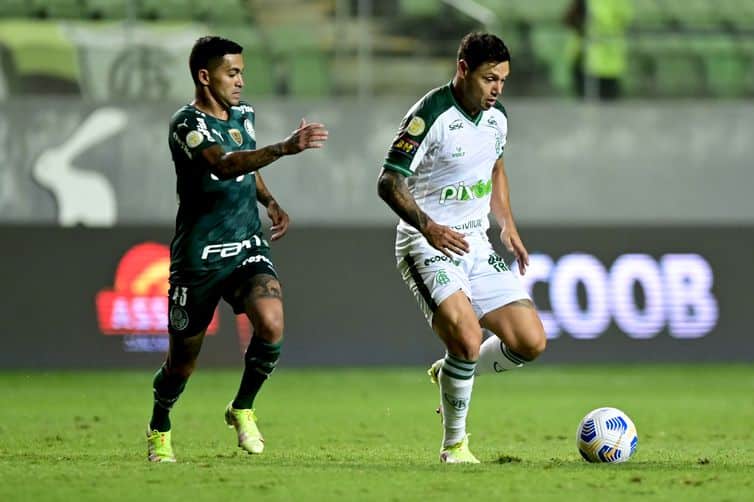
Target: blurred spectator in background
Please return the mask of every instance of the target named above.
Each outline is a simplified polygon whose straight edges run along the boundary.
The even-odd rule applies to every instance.
[[[589,98],[593,97],[605,100],[612,100],[618,98],[622,92],[620,82],[627,69],[627,46],[625,32],[632,20],[633,10],[630,0],[573,0],[564,17],[564,23],[576,32],[578,39],[578,46],[573,62],[573,82],[577,95]]]

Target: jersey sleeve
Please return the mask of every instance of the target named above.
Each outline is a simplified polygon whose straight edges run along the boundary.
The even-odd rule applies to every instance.
[[[502,115],[498,121],[496,139],[496,148],[497,158],[500,159],[504,156],[505,147],[507,143],[507,136],[509,124],[507,111],[501,103],[496,103],[495,108],[499,110]]]
[[[174,155],[178,152],[183,152],[191,161],[203,150],[211,146],[218,144],[209,129],[204,118],[195,112],[188,110],[177,113],[171,121],[169,143]]]
[[[432,117],[426,116],[420,106],[414,106],[404,118],[395,137],[392,142],[383,165],[385,169],[396,171],[406,176],[411,176],[427,151],[427,147],[430,142],[428,135]]]

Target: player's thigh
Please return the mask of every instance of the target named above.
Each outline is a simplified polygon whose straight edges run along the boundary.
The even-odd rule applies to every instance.
[[[432,319],[432,327],[435,332],[442,340],[450,353],[466,360],[472,361],[478,359],[482,336],[482,331],[478,320],[467,295],[463,291],[458,290],[440,303],[437,308]]]
[[[224,297],[232,307],[236,314],[246,314],[253,325],[255,335],[260,337],[269,342],[274,343],[282,338],[284,326],[284,316],[282,287],[277,277],[276,272],[270,261],[259,260],[236,270],[228,284]]]
[[[171,372],[177,373],[187,378],[193,373],[206,333],[206,329],[198,333],[190,336],[173,335],[169,334],[169,349],[167,359],[167,365]]]
[[[519,278],[508,267],[504,260],[494,251],[487,240],[477,246],[474,265],[470,277],[472,291],[473,305],[482,326],[496,334],[500,338],[513,350],[525,357],[535,358],[543,349],[546,342],[542,323],[531,299]]]
[[[542,322],[531,300],[527,299],[520,299],[512,302],[487,313],[480,320],[482,326],[495,334],[513,351],[529,360],[536,358],[544,349],[546,344],[546,336]]]

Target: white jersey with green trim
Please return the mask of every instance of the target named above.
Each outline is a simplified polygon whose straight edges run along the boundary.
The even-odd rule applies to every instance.
[[[421,209],[435,221],[463,233],[486,232],[489,226],[490,198],[492,187],[492,170],[495,163],[503,155],[508,128],[506,111],[499,104],[472,117],[466,114],[456,101],[448,84],[430,92],[412,107],[406,115],[385,159],[384,168],[396,171],[407,176],[408,189]],[[401,219],[397,231],[407,237],[415,236],[419,231]]]

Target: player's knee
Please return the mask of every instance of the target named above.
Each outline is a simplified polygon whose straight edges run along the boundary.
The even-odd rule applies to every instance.
[[[478,326],[465,326],[462,324],[452,326],[445,327],[453,334],[445,337],[446,345],[451,354],[466,361],[476,361],[479,357],[482,334]]]
[[[466,361],[477,361],[479,357],[479,345],[468,344],[457,347],[453,354],[453,355],[462,359]]]
[[[516,351],[528,361],[532,361],[539,357],[545,350],[547,343],[547,339],[543,330],[540,330],[535,333],[533,333],[523,339],[527,341]]]
[[[166,369],[169,375],[174,376],[181,379],[186,380],[191,376],[195,369],[196,365],[196,360],[191,361],[185,361],[177,362],[171,361],[169,366]]]
[[[253,336],[258,336],[265,341],[269,343],[276,343],[282,339],[284,328],[284,319],[282,313],[274,312],[263,312],[258,315],[254,327],[255,332]]]

